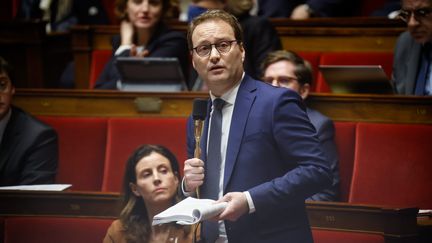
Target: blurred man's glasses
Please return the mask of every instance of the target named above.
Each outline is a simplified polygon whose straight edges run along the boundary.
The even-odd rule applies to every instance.
[[[431,14],[432,10],[432,8],[423,8],[419,9],[416,9],[411,11],[402,9],[399,12],[399,13],[398,17],[405,22],[408,23],[412,15],[415,17],[413,18],[419,22],[421,22],[422,21]]]
[[[274,80],[276,80],[278,85],[278,86],[287,85],[295,81],[298,81],[298,79],[294,77],[284,76],[275,77],[267,76],[268,77],[263,77],[262,80],[268,83],[272,84]]]
[[[213,46],[216,48],[216,49],[220,54],[229,52],[231,48],[232,44],[232,43],[237,42],[235,43],[239,42],[236,40],[233,40],[229,41],[222,41],[212,44],[206,44],[200,45],[192,49],[201,57],[205,57],[209,55],[212,50]]]

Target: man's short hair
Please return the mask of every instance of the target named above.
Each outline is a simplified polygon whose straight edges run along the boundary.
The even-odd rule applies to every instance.
[[[243,43],[243,32],[239,22],[238,21],[235,16],[232,15],[222,10],[208,10],[195,18],[192,20],[188,27],[187,38],[189,49],[191,50],[193,49],[192,36],[193,32],[198,25],[210,20],[221,20],[229,24],[232,28],[236,39],[239,43]]]
[[[280,50],[269,53],[261,65],[261,69],[264,75],[266,68],[274,63],[281,61],[287,61],[295,65],[295,70],[294,72],[298,80],[301,85],[308,84],[312,85],[313,79],[313,71],[311,66],[309,62],[300,57],[299,55],[292,51]]]

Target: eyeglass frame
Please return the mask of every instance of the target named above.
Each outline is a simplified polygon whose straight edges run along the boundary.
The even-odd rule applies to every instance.
[[[282,84],[289,84],[293,82],[293,81],[297,81],[301,85],[298,78],[297,77],[283,76],[274,77],[270,76],[265,76],[261,78],[261,80],[267,83],[272,84],[274,80],[276,80],[279,87]],[[287,82],[282,82],[282,81],[286,81]]]
[[[408,10],[400,9],[399,11],[398,18],[407,23],[408,23],[411,18],[411,16],[414,16],[414,19],[419,22],[422,21],[423,21],[423,19],[429,16],[432,12],[432,7],[424,7],[426,8],[421,8],[412,10]],[[405,18],[404,16],[405,14]]]
[[[223,40],[218,42],[210,44],[205,44],[199,45],[193,48],[192,48],[198,56],[202,57],[206,57],[209,56],[213,49],[213,47],[217,50],[219,54],[221,54],[228,53],[231,49],[233,43],[235,42],[240,45],[241,41],[237,40]],[[197,49],[201,47],[208,47],[209,49],[208,53],[204,54],[205,55],[200,55]],[[229,43],[228,50],[224,51],[219,50],[218,47],[221,43],[225,43],[225,41],[228,45]]]

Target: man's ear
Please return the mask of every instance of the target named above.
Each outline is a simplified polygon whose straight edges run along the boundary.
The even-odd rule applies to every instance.
[[[306,83],[307,84],[304,84],[301,86],[299,91],[300,95],[304,101],[308,96],[310,91],[310,84]]]
[[[137,191],[137,187],[136,184],[132,183],[129,183],[129,186],[132,192],[135,196],[139,197],[141,196],[138,190]]]

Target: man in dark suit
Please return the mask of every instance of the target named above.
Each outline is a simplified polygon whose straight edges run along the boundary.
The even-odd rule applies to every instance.
[[[194,141],[192,121],[188,126],[188,152],[190,159],[185,161],[182,189],[186,194],[192,194],[199,186],[201,198],[210,198],[228,202],[226,209],[215,218],[219,224],[214,221],[203,221],[201,236],[207,242],[288,242],[312,242],[312,236],[305,208],[305,199],[331,184],[332,177],[313,125],[309,121],[301,97],[295,92],[288,89],[280,89],[254,79],[244,73],[243,63],[245,56],[241,27],[235,17],[221,10],[212,10],[195,18],[189,26],[188,35],[188,43],[191,50],[193,66],[210,89],[209,115],[206,119],[201,150],[203,151],[201,158],[193,158]]]
[[[402,8],[399,17],[407,23],[407,31],[401,34],[397,41],[394,52],[394,56],[392,80],[395,89],[398,94],[413,95],[432,95],[432,83],[430,63],[431,57],[432,27],[432,0],[402,0]]]
[[[9,76],[10,70],[8,64],[0,56],[0,186],[42,184],[54,183],[58,161],[58,147],[57,134],[51,127],[47,126],[20,109],[11,105],[12,98],[15,90]]]
[[[263,80],[264,81],[278,87],[282,87],[291,89],[297,92],[305,100],[308,96],[312,84],[313,76],[313,70],[309,63],[295,53],[290,51],[281,50],[269,53],[262,63],[262,67],[264,75]],[[335,131],[333,122],[330,118],[311,108],[307,107],[307,114],[311,122],[314,126],[316,130],[326,156],[333,175],[333,182],[331,186],[309,197],[308,200],[319,201],[337,201],[339,198],[339,172],[337,147],[334,141],[334,135]]]

